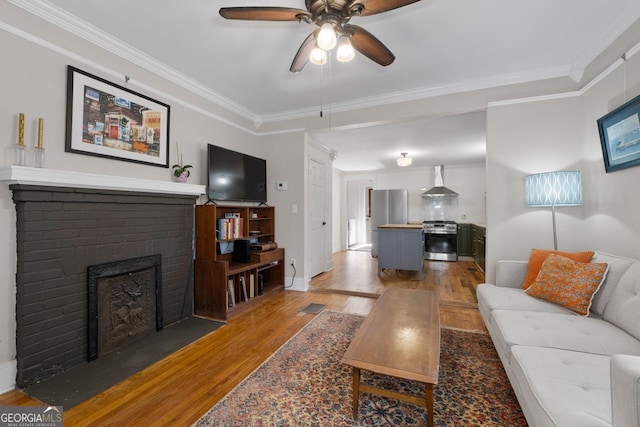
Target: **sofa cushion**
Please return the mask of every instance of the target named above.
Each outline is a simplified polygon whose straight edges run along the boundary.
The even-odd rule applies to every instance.
[[[482,284],[477,287],[476,292],[479,308],[483,317],[487,321],[491,320],[491,310],[515,310],[534,311],[570,314],[568,310],[560,306],[528,296],[523,289],[502,287],[489,284]]]
[[[607,272],[608,267],[607,263],[589,263],[577,262],[565,257],[551,253],[545,260],[535,281],[526,289],[526,293],[534,297],[558,304],[582,316],[588,316],[592,299],[595,293],[602,284]]]
[[[595,354],[610,355],[621,353],[627,354],[640,355],[640,342],[630,335],[603,319],[578,317],[570,314],[546,313],[508,310],[497,310],[492,312],[491,327],[496,338],[494,342],[496,346],[501,346],[502,354],[508,354],[510,349],[516,345],[522,345],[546,347],[577,351]]]
[[[528,419],[535,420],[538,426],[612,426],[610,386],[610,356],[605,356],[550,348],[521,346],[514,346],[512,350],[512,377],[519,394],[519,401]]]
[[[591,251],[569,253],[569,252],[546,250],[533,248],[531,252],[529,260],[527,274],[522,286],[523,289],[528,288],[535,280],[542,266],[548,255],[555,254],[563,256],[579,262],[589,262],[595,253]]]
[[[639,261],[629,258],[621,257],[598,251],[595,252],[591,262],[602,263],[607,263],[609,267],[606,277],[602,285],[595,295],[592,302],[591,311],[597,315],[602,316],[609,301],[612,292],[619,282],[622,276],[632,264]]]
[[[612,401],[612,409],[613,421],[616,426],[629,426],[638,425],[640,406],[637,402],[640,402],[640,361],[636,356],[622,355],[614,355],[611,359],[610,369],[611,373]]]
[[[620,279],[618,284],[612,291],[611,296],[604,312],[603,318],[629,333],[640,340],[640,262],[636,262],[630,266]]]

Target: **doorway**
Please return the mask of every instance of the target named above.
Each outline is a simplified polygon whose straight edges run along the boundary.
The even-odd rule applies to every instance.
[[[310,223],[309,256],[309,267],[310,277],[313,277],[325,271],[325,266],[327,262],[326,245],[325,190],[325,165],[317,160],[310,159],[309,164],[309,215]]]
[[[370,205],[370,193],[373,187],[373,182],[370,180],[355,180],[347,182],[347,196],[346,200],[347,204],[347,250],[371,251]]]

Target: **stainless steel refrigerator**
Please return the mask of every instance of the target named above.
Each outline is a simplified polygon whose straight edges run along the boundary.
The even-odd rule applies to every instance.
[[[378,234],[377,227],[381,225],[390,224],[406,224],[408,221],[408,190],[404,189],[398,189],[396,190],[372,190],[371,195],[371,217],[370,221],[371,231],[371,253],[373,257],[378,257]]]

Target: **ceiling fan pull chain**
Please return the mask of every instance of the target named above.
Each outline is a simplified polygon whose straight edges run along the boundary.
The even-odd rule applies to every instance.
[[[321,82],[320,80],[321,85],[320,98],[320,118],[323,118],[323,106],[324,88],[324,84],[323,86],[324,80],[324,64],[320,66],[321,78]]]

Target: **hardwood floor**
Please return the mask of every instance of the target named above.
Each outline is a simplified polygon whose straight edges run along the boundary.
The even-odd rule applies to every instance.
[[[230,315],[226,325],[98,395],[64,412],[64,426],[99,426],[158,425],[187,426],[193,423],[315,316],[299,311],[310,303],[327,304],[327,309],[366,315],[375,301],[375,297],[389,287],[400,287],[436,290],[439,294],[441,325],[470,330],[484,329],[475,298],[475,286],[484,281],[484,274],[473,262],[425,262],[425,276],[419,281],[414,274],[387,270],[378,279],[376,262],[368,252],[346,251],[334,255],[334,270],[312,278],[310,292],[285,291],[281,289],[269,292],[249,304],[241,305]],[[41,405],[42,403],[17,390],[0,395],[0,405]]]

